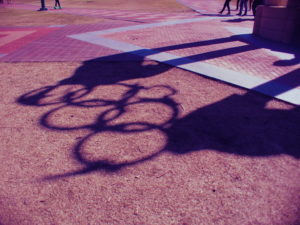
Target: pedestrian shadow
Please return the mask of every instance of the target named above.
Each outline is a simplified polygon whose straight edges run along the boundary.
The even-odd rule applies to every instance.
[[[254,18],[234,18],[236,19],[223,20],[220,22],[224,22],[239,23],[249,21],[254,21]]]
[[[213,17],[226,17],[224,18],[229,17],[233,17],[234,15],[229,14],[231,15],[216,13],[201,13],[202,16]]]
[[[253,91],[259,91],[272,90],[274,95],[279,95],[299,86],[300,82],[299,78],[300,68],[292,71],[277,79],[273,80],[254,88],[243,95],[233,95],[214,103],[197,109],[184,116],[180,115],[180,107],[175,97],[178,92],[176,88],[169,85],[141,85],[135,82],[127,82],[140,78],[148,78],[153,77],[169,70],[172,66],[181,65],[186,62],[185,58],[167,61],[168,66],[160,63],[145,63],[144,57],[159,52],[227,42],[235,40],[245,40],[240,36],[231,37],[162,47],[150,50],[140,50],[129,53],[123,53],[87,61],[75,71],[71,77],[59,81],[53,85],[44,87],[28,92],[17,99],[17,103],[29,106],[52,106],[53,108],[49,110],[40,117],[40,125],[47,129],[64,132],[76,130],[85,130],[89,133],[75,141],[72,151],[74,159],[82,165],[82,169],[56,175],[47,176],[42,180],[49,180],[101,171],[112,172],[153,159],[164,152],[170,152],[174,154],[183,154],[194,151],[210,150],[250,157],[265,157],[285,154],[296,158],[300,158],[300,108],[295,106],[288,110],[267,108],[267,104],[272,98],[254,93]],[[149,152],[145,151],[128,159],[114,160],[107,159],[106,156],[101,157],[102,152],[97,153],[99,157],[95,159],[89,157],[88,142],[108,134],[138,137],[142,134],[153,135],[159,134],[164,137],[164,144],[156,146],[154,150]],[[96,119],[78,124],[58,124],[57,115],[63,115],[67,107],[72,107],[76,110],[89,109],[95,112]],[[247,45],[194,55],[188,58],[196,61],[224,56],[260,48],[257,46]],[[109,97],[98,97],[94,94],[98,87],[111,86],[122,89],[117,98]],[[160,112],[146,119],[138,115],[145,115],[145,110],[150,105],[154,106],[154,111],[163,106],[165,114]],[[118,61],[122,59],[130,58],[137,54],[140,60],[124,61]],[[293,81],[291,85],[283,86],[274,89],[277,83],[289,83]],[[299,61],[299,55],[295,54],[294,63]],[[98,148],[104,150],[100,141]],[[163,115],[163,119],[155,119]],[[62,89],[61,93],[56,91]]]

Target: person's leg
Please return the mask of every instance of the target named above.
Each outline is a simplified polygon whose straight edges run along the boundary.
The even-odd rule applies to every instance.
[[[223,7],[221,11],[218,12],[221,14],[222,14],[225,9],[226,5],[226,1],[225,0]]]
[[[244,5],[245,11],[243,15],[243,16],[247,15],[248,5],[248,0],[244,0]]]
[[[255,0],[252,5],[252,10],[254,17],[256,13],[256,9],[257,5],[255,4],[257,4]]]
[[[237,0],[236,9],[237,11],[239,8],[240,0]]]
[[[55,0],[55,8],[54,6],[55,10],[57,8],[61,8],[61,6],[59,0]]]
[[[251,9],[253,4],[253,0],[249,0],[249,11]]]
[[[240,0],[239,9],[239,13],[236,15],[242,15],[243,8],[243,4],[244,0]]]
[[[228,11],[227,15],[230,15],[230,0],[226,0],[226,6]]]

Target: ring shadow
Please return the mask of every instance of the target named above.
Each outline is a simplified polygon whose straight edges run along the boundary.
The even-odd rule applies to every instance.
[[[50,180],[93,172],[101,170],[111,172],[150,160],[158,156],[163,152],[171,152],[175,154],[180,154],[207,149],[233,154],[251,157],[265,157],[284,154],[300,159],[300,108],[296,106],[289,110],[277,109],[269,109],[265,106],[272,98],[249,91],[243,95],[234,95],[195,110],[184,117],[180,117],[178,104],[173,97],[178,91],[173,87],[161,85],[147,87],[137,84],[126,84],[121,82],[139,78],[145,78],[155,76],[168,70],[173,67],[162,64],[143,64],[143,58],[137,57],[141,60],[118,61],[133,56],[129,53],[122,53],[112,56],[104,57],[84,62],[71,77],[62,80],[51,86],[46,86],[27,93],[19,97],[17,102],[24,105],[33,106],[59,105],[41,116],[40,121],[41,126],[54,130],[66,131],[84,129],[89,129],[89,134],[76,142],[72,150],[74,158],[83,165],[83,169],[62,174],[48,176],[43,180]],[[157,130],[164,133],[166,137],[165,146],[155,152],[137,159],[116,163],[105,160],[88,160],[83,152],[83,145],[92,137],[106,131],[117,133],[138,133],[150,130]],[[145,104],[152,103],[159,103],[169,108],[172,112],[167,120],[159,124],[145,122],[123,123],[112,125],[110,123],[128,112],[127,107],[141,103]],[[76,127],[59,127],[49,121],[52,114],[70,105],[78,107],[89,107],[94,108],[109,107],[98,115],[97,120],[92,123]],[[88,96],[99,85],[119,85],[127,89],[118,100],[106,99],[93,99],[83,100],[82,98]],[[269,88],[277,82],[293,81],[292,87],[300,86],[299,68],[277,79],[255,88],[254,90]],[[70,91],[52,101],[44,103],[44,99],[51,95],[52,91],[60,87],[78,85],[83,88]],[[156,87],[168,90],[168,94],[158,97],[137,97],[142,90],[149,90]],[[290,90],[291,86],[287,86],[287,89],[275,90],[276,94],[280,94]],[[113,116],[107,116],[115,112]]]

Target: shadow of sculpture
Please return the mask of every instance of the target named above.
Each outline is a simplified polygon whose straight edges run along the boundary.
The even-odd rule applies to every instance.
[[[160,85],[144,86],[137,83],[130,83],[124,82],[135,79],[152,77],[169,70],[170,66],[157,63],[144,64],[144,60],[121,62],[113,59],[125,57],[130,53],[125,53],[84,62],[71,77],[62,80],[52,86],[48,86],[26,93],[18,98],[19,104],[34,106],[45,106],[53,105],[53,108],[40,117],[40,126],[57,131],[88,130],[88,134],[76,141],[72,150],[74,158],[83,165],[83,169],[62,174],[45,177],[46,180],[89,173],[101,170],[110,172],[141,163],[159,156],[163,152],[171,152],[175,154],[180,154],[207,149],[228,153],[252,157],[263,157],[286,154],[296,158],[300,158],[300,111],[298,106],[290,110],[276,109],[268,109],[267,104],[272,98],[256,94],[250,91],[243,95],[233,95],[214,103],[197,109],[184,116],[180,116],[180,109],[174,97],[177,92],[176,88],[166,85]],[[92,139],[108,133],[116,135],[136,135],[152,131],[160,134],[165,138],[163,146],[156,147],[153,151],[134,156],[129,159],[113,161],[101,156],[101,151],[96,159],[89,157],[86,153],[87,143]],[[71,106],[78,109],[89,108],[97,111],[97,118],[91,122],[87,122],[77,126],[66,125],[62,126],[53,122],[54,115]],[[279,78],[252,89],[257,91],[267,89],[272,89],[277,82],[294,81],[293,85],[288,85],[284,88],[274,90],[274,97],[300,85],[300,80],[295,79],[300,73],[299,68]],[[140,119],[138,111],[132,114],[132,110],[136,106],[142,106],[138,109],[143,109],[152,104],[165,107],[169,113],[161,120],[157,121]],[[97,87],[110,85],[122,88],[122,94],[117,98],[107,98],[93,97],[92,93]],[[205,58],[234,54],[238,51],[245,51],[257,48],[251,46],[220,50],[215,54],[205,53]],[[161,47],[155,50],[174,49],[226,41],[227,39],[211,41],[212,42],[183,44],[178,46]],[[198,60],[203,60],[203,54],[191,57]],[[63,87],[65,89],[57,95],[52,93]],[[125,117],[134,119],[121,119]],[[179,64],[183,62],[178,60]]]
[[[18,102],[24,105],[42,106],[60,104],[61,102],[70,103],[76,99],[79,99],[87,95],[93,91],[93,89],[100,85],[107,85],[116,84],[120,82],[137,78],[144,78],[153,76],[169,70],[170,66],[159,64],[161,65],[154,64],[140,65],[144,62],[140,56],[138,60],[129,62],[125,61],[123,62],[117,61],[123,58],[132,58],[130,53],[122,53],[116,55],[104,57],[83,62],[83,65],[78,68],[71,77],[62,80],[51,86],[46,86],[29,92],[18,98]],[[76,85],[81,86],[75,90],[68,90],[68,93],[61,96],[56,96],[56,98],[49,101],[43,102],[42,100],[46,99],[53,92],[57,89],[63,87],[70,87]]]

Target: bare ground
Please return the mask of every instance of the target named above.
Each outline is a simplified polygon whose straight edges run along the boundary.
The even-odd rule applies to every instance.
[[[149,61],[117,63],[19,63],[11,64],[1,63],[1,119],[1,151],[0,158],[1,184],[0,189],[1,201],[0,222],[5,225],[16,224],[280,224],[299,224],[299,161],[291,154],[271,154],[262,156],[268,152],[259,152],[259,145],[237,136],[241,148],[237,148],[235,153],[230,151],[225,140],[218,140],[218,133],[191,138],[183,124],[192,122],[202,130],[201,116],[219,127],[219,132],[226,128],[229,140],[242,118],[255,114],[257,110],[269,113],[268,128],[276,133],[281,132],[285,125],[277,125],[273,118],[272,113],[284,111],[291,112],[288,116],[299,116],[291,111],[295,107],[255,94],[247,95],[246,91],[198,76],[191,73]],[[277,139],[268,139],[273,133],[254,134],[260,131],[261,123],[253,121],[251,135],[265,138],[264,148],[280,148],[283,143]],[[172,141],[170,130],[177,131],[176,124],[182,123],[183,134]],[[178,110],[178,121],[169,126],[163,124],[175,116],[174,109]],[[222,113],[224,126],[215,122]],[[266,110],[258,109],[259,104],[267,102]],[[230,115],[233,109],[237,109],[241,114]],[[246,101],[248,113],[241,111]],[[127,105],[123,113],[117,114],[123,105]],[[92,86],[89,93],[84,92]],[[63,96],[71,96],[69,100]],[[197,112],[200,116],[197,120]],[[89,83],[91,77],[93,82]]]
[[[217,224],[245,225],[254,224],[300,225],[299,144],[299,108],[291,105],[196,75],[192,73],[150,61],[141,60],[126,62],[9,63],[0,63],[0,140],[0,184],[0,225],[73,224]],[[44,13],[42,17],[35,12],[1,9],[1,25],[29,25],[68,24],[84,22],[92,23],[100,21],[94,19]],[[170,1],[131,2],[99,1],[81,2],[61,1],[66,6],[113,8],[117,6],[124,9],[152,11],[166,9],[172,11],[187,10]],[[37,1],[23,0],[38,5]]]

